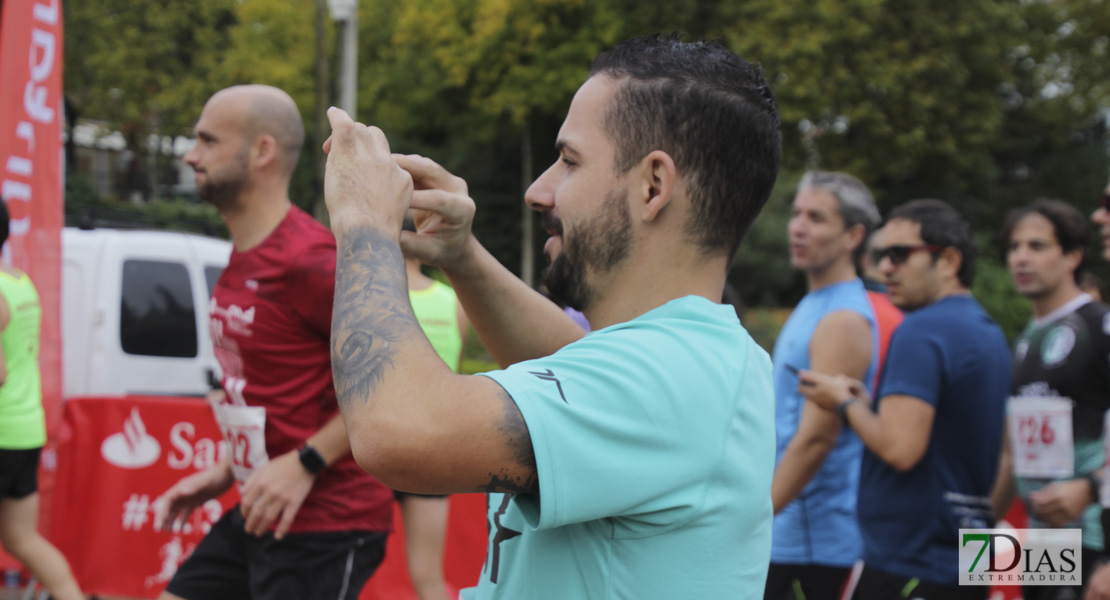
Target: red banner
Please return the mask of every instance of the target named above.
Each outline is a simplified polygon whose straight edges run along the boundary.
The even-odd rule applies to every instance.
[[[239,500],[235,490],[199,509],[179,532],[155,531],[153,523],[156,498],[181,478],[213,464],[227,451],[206,400],[189,398],[130,396],[126,397],[80,397],[66,399],[57,447],[57,487],[52,506],[55,517],[53,540],[70,561],[75,577],[86,594],[155,599],[215,520]],[[445,550],[444,573],[451,596],[459,589],[476,584],[484,560],[487,538],[484,495],[466,494],[451,497],[448,537]],[[398,531],[388,542],[386,559],[361,594],[361,600],[415,600],[406,567],[401,518],[394,518]]]
[[[86,594],[115,595],[136,598],[154,598],[161,592],[178,567],[223,512],[238,502],[238,494],[234,489],[218,500],[212,500],[196,511],[180,531],[161,531],[154,528],[155,499],[181,478],[213,465],[226,453],[226,446],[205,399],[130,396],[121,398],[82,397],[67,399],[58,440],[57,490],[54,496],[54,542],[70,561],[77,580]]]
[[[61,263],[60,234],[63,222],[60,123],[63,117],[62,81],[62,58],[63,40],[61,0],[4,0],[0,30],[0,194],[7,203],[11,219],[9,239],[3,251],[4,260],[29,274],[38,288],[43,308],[42,336],[40,350],[44,394],[49,424],[56,425],[62,388],[60,318],[60,283]]]
[[[48,435],[53,436],[59,419],[62,387],[60,316],[60,282],[61,264],[60,231],[63,224],[60,127],[62,117],[62,61],[63,39],[61,0],[4,0],[0,17],[0,195],[7,204],[11,216],[9,238],[2,251],[3,261],[28,273],[39,291],[43,314],[40,353],[43,399],[47,420]],[[45,502],[52,491],[53,451],[49,447],[44,453],[39,488]],[[0,565],[11,566],[17,563],[0,552]],[[49,526],[49,510],[40,512],[42,525]]]

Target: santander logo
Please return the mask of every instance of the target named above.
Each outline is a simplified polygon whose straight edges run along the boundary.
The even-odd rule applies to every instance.
[[[129,417],[124,420],[122,432],[110,435],[101,443],[101,453],[103,458],[111,464],[121,468],[130,469],[138,469],[146,467],[154,463],[160,455],[161,451],[160,445],[156,439],[148,434],[145,425],[140,416],[138,408],[134,406]]]

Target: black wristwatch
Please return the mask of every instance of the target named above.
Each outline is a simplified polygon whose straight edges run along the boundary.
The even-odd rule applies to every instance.
[[[1089,488],[1095,504],[1100,503],[1100,481],[1095,473],[1090,473],[1085,476],[1086,481],[1088,482]]]
[[[322,455],[313,447],[305,443],[299,448],[299,459],[306,471],[313,475],[317,475],[324,470],[327,466],[326,462]]]
[[[835,412],[841,417],[842,423],[846,426],[850,426],[847,411],[848,407],[853,403],[859,401],[858,397],[853,396],[836,406]]]

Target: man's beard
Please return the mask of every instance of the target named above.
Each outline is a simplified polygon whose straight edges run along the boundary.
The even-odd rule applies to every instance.
[[[247,148],[243,148],[233,159],[233,162],[215,173],[209,169],[207,182],[198,186],[197,191],[198,197],[203,201],[213,205],[221,211],[238,205],[238,198],[246,184],[247,178]]]
[[[545,274],[544,282],[553,299],[579,311],[585,311],[596,299],[596,290],[586,282],[587,269],[591,268],[598,273],[604,273],[615,267],[627,256],[632,235],[631,220],[627,204],[627,190],[608,192],[601,208],[593,217],[568,235],[563,229],[561,223],[548,213],[544,213],[545,229],[562,233],[563,246]]]

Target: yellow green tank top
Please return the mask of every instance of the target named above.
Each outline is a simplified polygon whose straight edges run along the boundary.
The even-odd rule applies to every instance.
[[[7,325],[0,334],[7,374],[4,383],[0,387],[0,449],[28,449],[42,447],[46,440],[45,421],[41,395],[41,380],[38,362],[41,318],[42,311],[36,289],[27,275],[14,276],[0,271],[0,293],[8,305],[10,317]]]
[[[460,355],[463,345],[463,341],[459,331],[458,316],[456,310],[457,300],[454,292],[449,286],[434,280],[431,286],[423,290],[409,290],[410,299],[418,321],[436,351],[452,370],[457,372]]]

